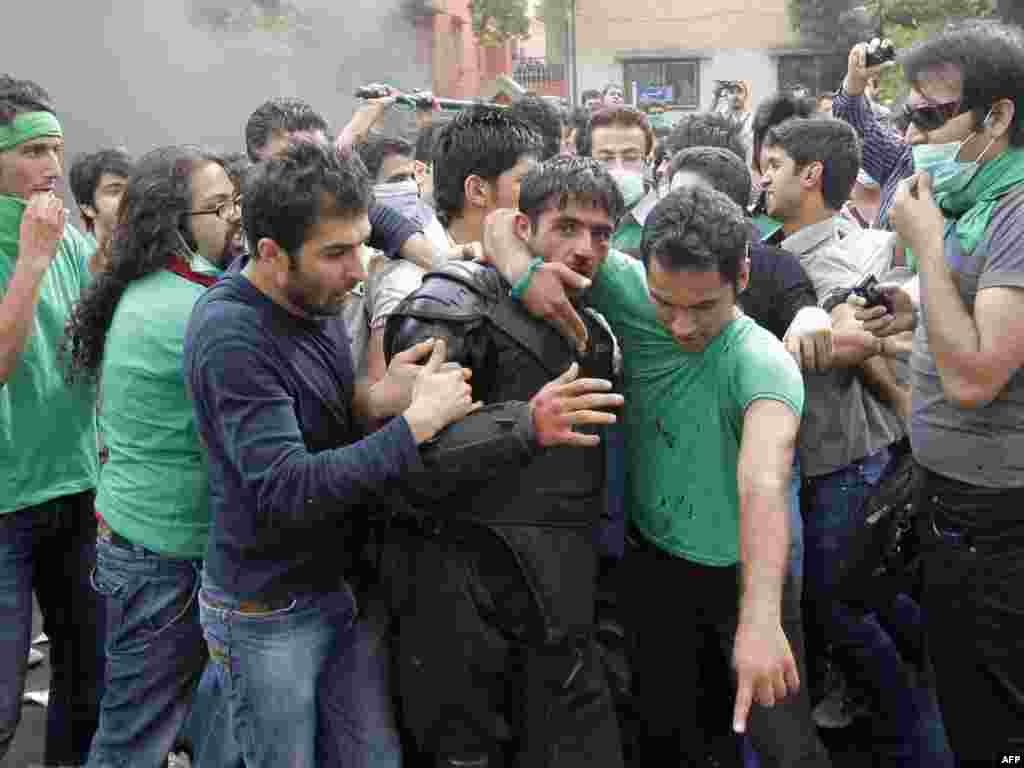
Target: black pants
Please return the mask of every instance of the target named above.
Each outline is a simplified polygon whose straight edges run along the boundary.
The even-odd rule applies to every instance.
[[[999,765],[1003,754],[1024,754],[1024,516],[1024,489],[1003,490],[972,486],[921,469],[919,507],[926,550],[922,604],[927,644],[934,670],[939,703],[951,747],[962,765]]]
[[[90,578],[95,562],[96,522],[91,491],[63,497],[0,516],[0,764],[7,751],[19,719],[32,624],[32,592],[36,594],[43,617],[43,628],[49,637],[51,674],[44,757],[47,764],[84,765],[97,724],[100,700],[102,696],[104,663],[103,642],[105,627],[104,603],[91,588]]]
[[[409,765],[469,765],[501,768],[622,768],[621,744],[611,695],[594,641],[586,632],[554,642],[542,642],[543,628],[538,606],[510,550],[495,536],[483,529],[475,536],[407,537],[404,543],[392,535],[389,550],[398,545],[402,555],[385,558],[397,624],[396,654],[403,726],[412,747],[406,755]]]
[[[709,642],[717,644],[730,661],[738,618],[740,576],[738,566],[720,568],[703,566],[672,556],[649,544],[626,552],[625,599],[631,637],[633,688],[636,704],[647,727],[646,738],[639,740],[632,764],[639,766],[701,766],[717,733],[707,733],[702,715],[707,681],[700,668]],[[829,760],[813,725],[805,686],[770,709],[753,704],[747,729],[764,768],[796,768],[830,766]],[[806,679],[799,600],[795,586],[787,582],[782,605],[783,628],[794,652],[802,682]],[[735,694],[735,680],[724,676],[716,684]],[[722,733],[731,727],[731,709],[721,724]],[[716,689],[706,698],[720,703],[721,691]]]

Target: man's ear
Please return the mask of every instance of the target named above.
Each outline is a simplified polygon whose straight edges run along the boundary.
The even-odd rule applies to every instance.
[[[532,225],[529,217],[522,213],[517,211],[514,215],[513,222],[513,226],[516,236],[524,242],[528,242],[534,234]]]
[[[287,259],[287,254],[275,241],[269,238],[261,238],[257,244],[256,250],[259,261],[265,264],[277,266],[282,259]]]
[[[1001,138],[1009,133],[1015,116],[1015,105],[1013,101],[1009,99],[1001,99],[992,106],[991,114],[986,124],[981,127],[987,129],[990,136],[997,139]]]
[[[810,164],[800,172],[801,182],[805,188],[814,188],[819,186],[822,178],[824,168],[822,162],[817,161]]]
[[[429,172],[429,166],[425,163],[415,159],[413,169],[415,179],[418,184],[422,184]]]
[[[466,205],[486,209],[491,207],[490,200],[490,184],[482,178],[476,175],[470,175],[465,179],[464,186],[464,195]]]

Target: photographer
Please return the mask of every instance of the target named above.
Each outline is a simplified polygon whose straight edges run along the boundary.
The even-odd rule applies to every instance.
[[[876,81],[883,65],[867,66],[868,55],[872,48],[865,42],[853,47],[849,55],[847,76],[842,86],[833,98],[832,111],[834,116],[847,122],[856,130],[862,142],[862,156],[863,170],[879,183],[881,189],[877,222],[879,228],[890,229],[889,213],[899,182],[913,174],[914,166],[910,143],[887,128],[868,95],[869,85]]]
[[[906,150],[919,172],[896,187],[890,215],[893,227],[918,257],[921,304],[899,289],[888,290],[892,310],[874,309],[858,313],[866,328],[886,337],[916,327],[911,358],[912,383],[911,442],[920,471],[918,509],[926,542],[923,595],[926,640],[934,667],[940,705],[951,745],[961,765],[996,764],[1002,755],[1020,753],[1024,731],[1024,666],[1019,651],[1024,624],[1024,511],[1024,263],[1024,41],[1020,30],[993,23],[952,28],[912,49],[902,61],[911,89]]]

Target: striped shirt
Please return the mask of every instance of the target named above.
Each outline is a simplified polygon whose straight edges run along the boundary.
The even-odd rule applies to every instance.
[[[844,84],[833,100],[833,116],[847,122],[855,129],[862,141],[862,168],[880,184],[880,204],[876,225],[880,229],[891,229],[888,216],[899,182],[914,174],[912,148],[903,138],[885,127],[874,113],[865,97],[856,97],[848,94]]]

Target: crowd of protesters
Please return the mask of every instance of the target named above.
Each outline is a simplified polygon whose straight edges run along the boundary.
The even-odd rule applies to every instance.
[[[831,766],[820,731],[870,722],[863,765],[920,768],[1014,764],[1024,759],[1024,184],[1024,32],[1001,24],[961,22],[900,54],[910,96],[901,115],[877,104],[879,68],[867,66],[868,44],[854,46],[842,86],[816,98],[789,90],[755,100],[749,81],[720,82],[709,111],[685,115],[660,137],[615,83],[583,93],[580,107],[565,110],[540,97],[468,108],[446,121],[421,114],[414,142],[376,128],[396,96],[370,99],[338,133],[304,100],[272,97],[239,125],[246,152],[226,155],[191,145],[161,147],[136,157],[112,148],[75,158],[67,177],[83,222],[76,228],[58,193],[65,169],[59,107],[35,81],[0,75],[0,623],[0,762],[21,718],[35,594],[53,650],[44,762],[48,766],[617,768],[621,766]],[[881,590],[856,567],[911,550],[915,553]],[[862,545],[881,515],[902,538]]]

